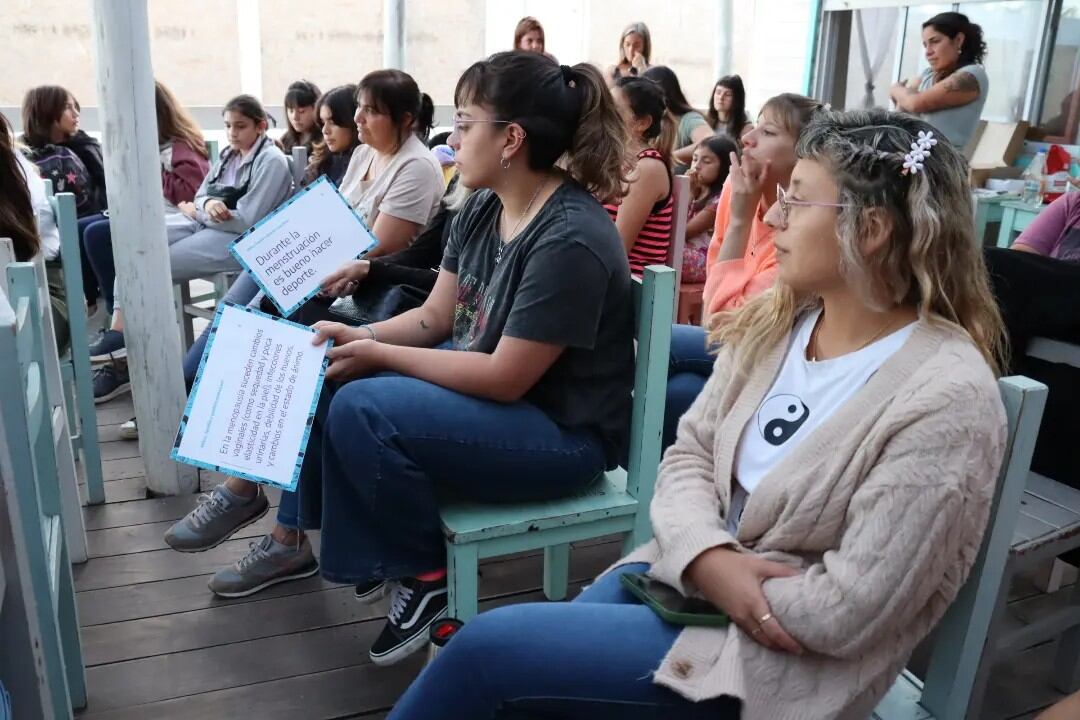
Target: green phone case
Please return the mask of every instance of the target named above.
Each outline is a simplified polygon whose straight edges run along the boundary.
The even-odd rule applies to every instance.
[[[620,577],[622,584],[662,619],[668,623],[684,626],[727,626],[731,620],[726,614],[718,610],[709,613],[685,612],[678,612],[667,607],[658,599],[648,592],[643,583],[648,577],[640,573],[623,573]]]

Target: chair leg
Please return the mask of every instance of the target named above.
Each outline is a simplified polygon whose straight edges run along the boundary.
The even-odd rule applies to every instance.
[[[185,350],[191,346],[194,342],[194,330],[192,317],[186,312],[186,306],[191,303],[190,286],[189,281],[183,281],[178,283],[174,287],[174,293],[178,323],[182,345]]]
[[[1072,693],[1080,688],[1080,626],[1073,626],[1061,636],[1055,658],[1053,677],[1053,684],[1055,688],[1064,693]],[[1070,604],[1075,607],[1080,605],[1080,582],[1076,582],[1070,594]]]
[[[478,546],[474,544],[448,545],[448,616],[466,622],[476,616],[478,610]]]
[[[568,585],[570,545],[566,543],[544,547],[544,582],[543,587],[545,595],[550,601],[560,601],[566,598]]]
[[[996,659],[996,646],[1007,610],[1007,601],[1014,573],[1014,568],[1011,558],[1006,563],[995,604],[993,615],[986,634],[986,639],[979,660],[979,665],[973,682],[966,716],[967,720],[977,720],[982,717],[981,712],[983,702]]]
[[[66,551],[61,560],[57,601],[58,623],[62,646],[65,668],[72,707],[77,710],[85,708],[87,704],[87,694],[84,663],[76,608],[72,573]]]

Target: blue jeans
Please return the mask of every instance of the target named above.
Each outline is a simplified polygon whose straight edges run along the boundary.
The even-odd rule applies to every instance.
[[[603,443],[591,432],[562,429],[537,407],[525,402],[505,404],[464,395],[418,379],[385,373],[335,386],[326,384],[319,401],[296,493],[283,493],[277,520],[286,527],[321,528],[321,573],[331,581],[350,584],[412,576],[445,567],[446,559],[438,502],[444,494],[488,502],[509,502],[550,499],[569,495],[585,487],[606,467]]]
[[[664,450],[673,443],[679,421],[700,393],[712,371],[714,357],[707,352],[705,329],[700,327],[687,325],[674,325],[672,329],[669,366],[662,444]]]
[[[249,272],[243,271],[235,280],[222,300],[224,302],[228,302],[240,305],[248,305],[259,293],[259,287]],[[189,390],[192,386],[209,336],[210,325],[207,325],[186,353],[182,363],[185,381]]]
[[[84,296],[88,305],[94,304],[101,295],[102,290],[99,284],[85,246],[83,239],[86,228],[95,223],[107,220],[104,214],[98,213],[77,218],[77,228],[81,261],[81,267],[84,289]],[[69,298],[69,303],[73,301]]]
[[[695,704],[651,679],[682,628],[666,623],[623,588],[618,576],[624,572],[641,572],[649,568],[645,563],[624,566],[601,578],[571,603],[542,603],[510,605],[481,614],[467,624],[413,683],[395,706],[388,720],[544,718],[603,720],[686,719],[739,720],[740,701],[727,696]]]
[[[114,308],[114,299],[115,267],[111,239],[111,226],[108,218],[104,218],[86,224],[81,233],[83,254],[92,268],[99,289],[105,300],[108,311],[111,315]]]

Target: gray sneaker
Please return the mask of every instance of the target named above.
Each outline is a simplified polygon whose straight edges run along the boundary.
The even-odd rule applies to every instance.
[[[241,528],[255,522],[265,515],[269,508],[269,502],[260,485],[254,498],[245,499],[231,492],[223,485],[218,485],[209,493],[201,495],[198,500],[198,506],[177,522],[166,532],[164,540],[173,549],[182,552],[201,552],[217,546]]]
[[[216,595],[228,598],[245,597],[277,583],[309,577],[317,573],[320,567],[312,551],[310,542],[305,536],[296,547],[277,542],[271,535],[266,535],[259,541],[250,543],[250,552],[229,568],[220,571],[209,581],[209,587]]]

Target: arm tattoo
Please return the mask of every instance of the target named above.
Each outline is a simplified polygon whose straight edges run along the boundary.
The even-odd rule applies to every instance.
[[[945,89],[949,92],[963,93],[972,92],[978,93],[980,89],[978,81],[972,74],[965,72],[957,72],[949,76],[945,81]]]
[[[425,331],[426,331],[431,328],[430,327],[423,319],[420,319],[419,322],[420,328]]]

